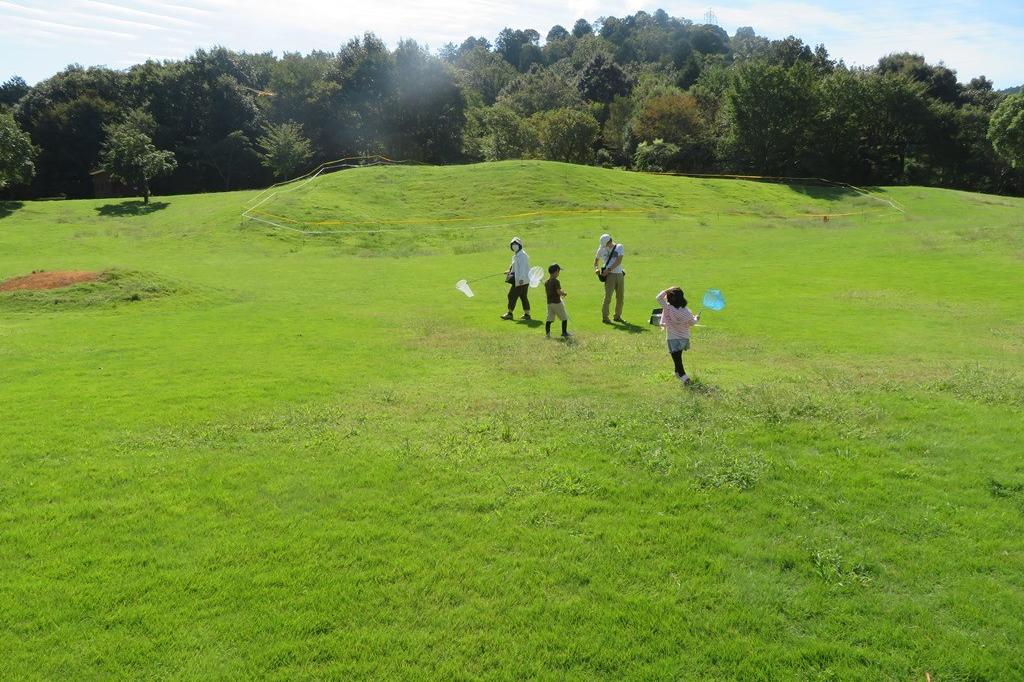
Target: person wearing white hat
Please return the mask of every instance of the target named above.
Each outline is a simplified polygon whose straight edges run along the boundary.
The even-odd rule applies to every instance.
[[[624,282],[625,272],[622,267],[622,263],[624,255],[624,245],[615,243],[610,234],[603,234],[600,238],[600,246],[596,253],[594,263],[595,272],[600,280],[604,282],[605,288],[605,295],[602,307],[602,321],[610,325],[609,313],[610,303],[614,292],[616,301],[614,321],[623,322],[622,315],[624,300]]]
[[[513,253],[513,259],[506,276],[506,282],[510,284],[510,289],[508,293],[508,311],[500,318],[506,320],[513,320],[515,307],[518,299],[522,299],[523,320],[530,320],[530,303],[528,297],[530,265],[528,255],[523,249],[523,244],[521,238],[515,237],[510,242],[509,246]]]

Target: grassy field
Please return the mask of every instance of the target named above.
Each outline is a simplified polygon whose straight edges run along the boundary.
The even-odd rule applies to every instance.
[[[839,189],[651,176],[534,161],[447,168],[371,168],[341,172],[272,199],[257,209],[285,227],[333,233],[307,236],[239,218],[256,192],[156,198],[148,209],[129,199],[0,205],[0,281],[37,270],[104,270],[102,280],[68,289],[0,294],[0,673],[18,679],[204,678],[729,679],[1008,680],[1024,677],[1024,200],[912,187],[877,190],[872,198]],[[499,277],[478,282],[473,300],[455,291],[454,282],[504,271],[511,236],[522,236],[533,264],[562,263],[573,342],[546,341],[540,323],[500,322],[506,290]],[[706,315],[685,361],[698,382],[688,390],[675,381],[661,331],[645,324],[657,291],[677,283],[698,299],[708,286],[725,291],[729,307]],[[627,246],[626,325],[600,324],[601,289],[590,270],[598,235],[607,230]],[[543,291],[534,289],[535,317],[543,318]]]

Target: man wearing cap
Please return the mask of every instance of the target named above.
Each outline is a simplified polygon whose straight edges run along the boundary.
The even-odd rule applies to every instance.
[[[622,267],[624,248],[622,244],[615,244],[610,234],[603,234],[600,238],[600,246],[596,253],[594,264],[595,270],[599,277],[604,277],[605,295],[602,308],[602,321],[607,324],[612,323],[609,319],[609,309],[613,291],[616,299],[616,303],[614,321],[623,322],[622,315],[624,300],[624,279],[625,273]]]

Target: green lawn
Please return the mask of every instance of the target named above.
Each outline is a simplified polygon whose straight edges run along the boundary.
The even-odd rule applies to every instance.
[[[256,192],[155,198],[149,210],[130,200],[0,203],[0,281],[37,270],[113,270],[102,282],[46,292],[0,294],[0,673],[18,679],[204,678],[733,679],[1007,680],[1024,676],[1024,200],[913,187],[877,189],[872,197],[837,189],[651,176],[538,161],[445,168],[367,168],[328,175],[260,206],[284,225],[334,234],[307,236],[239,218]],[[454,282],[503,271],[511,236],[522,236],[533,264],[561,263],[574,342],[545,341],[542,326],[500,321],[506,291],[500,277],[476,283],[473,300],[455,291]],[[698,382],[687,390],[674,379],[662,332],[645,324],[657,291],[675,283],[697,300],[706,287],[721,287],[729,301],[723,313],[707,313],[684,360]],[[598,236],[607,230],[627,246],[627,327],[600,324],[600,287],[590,270]],[[534,289],[535,317],[543,318],[543,290]]]

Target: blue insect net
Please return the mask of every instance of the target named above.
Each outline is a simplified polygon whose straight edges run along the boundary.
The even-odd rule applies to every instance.
[[[717,311],[724,309],[726,302],[723,293],[718,289],[709,289],[704,295],[702,303],[705,308]]]

